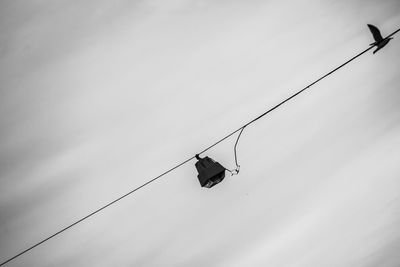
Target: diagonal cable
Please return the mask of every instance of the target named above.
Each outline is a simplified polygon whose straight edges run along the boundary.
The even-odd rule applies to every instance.
[[[195,158],[195,156],[192,156],[164,172],[141,185],[135,188],[114,200],[106,204],[94,211],[78,220],[63,228],[57,232],[38,242],[17,254],[1,263],[0,266],[2,266],[26,253],[31,250],[49,240],[89,218],[133,193],[157,180],[167,174],[180,167]],[[197,154],[199,155],[207,151],[225,140],[234,134],[240,131],[243,131],[243,129],[266,115],[303,92],[308,89],[312,86],[341,68],[373,48],[375,46],[371,46],[366,49],[331,71],[322,76],[305,87],[289,97],[284,100],[275,106],[266,111],[257,117],[235,130],[201,151]],[[399,28],[382,40],[385,40],[400,31],[400,28]],[[235,147],[236,149],[237,141]]]

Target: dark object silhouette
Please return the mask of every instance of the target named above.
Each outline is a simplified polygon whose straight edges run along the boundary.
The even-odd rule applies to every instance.
[[[376,42],[369,44],[372,46],[377,46],[377,49],[372,53],[374,54],[386,45],[392,39],[391,37],[387,38],[383,38],[381,34],[379,29],[375,26],[370,24],[367,24],[372,34],[375,41]]]
[[[198,160],[195,165],[196,168],[198,172],[198,178],[200,183],[202,187],[210,188],[219,183],[224,179],[225,175],[225,170],[226,170],[222,165],[210,158],[206,156],[205,158],[200,158],[199,155],[196,155],[196,159]]]

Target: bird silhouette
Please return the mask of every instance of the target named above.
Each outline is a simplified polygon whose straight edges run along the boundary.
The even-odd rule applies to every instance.
[[[377,49],[372,53],[374,54],[379,50],[385,46],[392,38],[391,37],[387,38],[383,38],[381,34],[379,29],[375,26],[371,24],[367,24],[372,34],[375,41],[376,42],[369,44],[372,46],[377,46]]]

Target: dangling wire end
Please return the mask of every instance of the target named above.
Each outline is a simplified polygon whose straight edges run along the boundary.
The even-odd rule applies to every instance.
[[[236,165],[238,166],[231,172],[231,176],[236,175],[238,175],[240,170],[240,165]]]
[[[237,175],[239,173],[240,169],[240,165],[239,165],[234,169],[230,170],[225,168],[225,170],[229,172],[231,175],[232,176]]]
[[[240,165],[238,164],[237,153],[237,148],[238,142],[244,129],[247,125],[246,125],[242,127],[238,136],[235,143],[234,148],[234,153],[236,168],[232,170],[225,169],[231,173],[231,176],[239,174],[240,169]]]

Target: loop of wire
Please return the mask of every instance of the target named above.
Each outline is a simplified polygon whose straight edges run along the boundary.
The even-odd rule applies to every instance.
[[[242,127],[239,133],[234,146],[234,153],[236,168],[231,170],[226,169],[228,170],[227,171],[231,173],[231,176],[236,175],[239,173],[240,169],[240,165],[238,163],[237,152],[237,148],[238,142],[240,138],[243,131],[247,125],[246,125]]]

